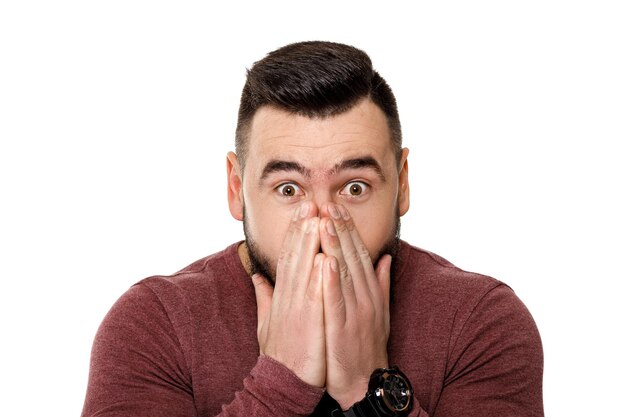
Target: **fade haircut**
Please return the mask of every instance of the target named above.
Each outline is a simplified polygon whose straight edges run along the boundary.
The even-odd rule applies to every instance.
[[[267,105],[295,114],[313,118],[324,118],[337,115],[349,110],[365,97],[370,99],[385,113],[398,165],[401,157],[402,143],[401,127],[395,98],[391,89],[383,78],[373,69],[371,60],[366,53],[352,46],[337,43],[318,41],[310,41],[290,44],[272,52],[252,66],[247,72],[247,78],[242,93],[236,131],[236,152],[243,171],[247,156],[249,135],[252,118],[258,109]]]

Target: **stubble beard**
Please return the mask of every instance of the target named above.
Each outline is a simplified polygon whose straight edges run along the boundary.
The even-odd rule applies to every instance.
[[[275,282],[276,270],[276,266],[258,245],[250,233],[244,204],[243,211],[243,227],[249,262],[249,269],[252,274],[261,274],[273,285]],[[401,224],[399,212],[397,206],[394,225],[390,231],[388,239],[373,259],[374,268],[382,256],[388,254],[392,256],[391,275],[391,283],[393,280],[397,263],[395,260],[400,248],[400,232]]]

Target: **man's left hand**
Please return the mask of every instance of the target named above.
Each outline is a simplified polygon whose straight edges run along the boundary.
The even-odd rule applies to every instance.
[[[340,405],[344,411],[365,397],[370,375],[375,369],[388,366],[387,347],[390,325],[389,302],[391,257],[387,255],[382,256],[375,270],[367,248],[362,241],[348,212],[343,206],[330,203],[322,210],[328,214],[320,221],[320,234],[322,250],[327,257],[324,261],[323,270],[323,287],[326,346],[326,390]]]

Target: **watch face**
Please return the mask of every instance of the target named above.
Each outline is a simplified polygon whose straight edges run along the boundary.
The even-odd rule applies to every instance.
[[[384,380],[382,388],[382,396],[384,401],[389,408],[395,412],[402,411],[406,409],[409,405],[412,397],[412,392],[410,387],[406,380],[402,376],[394,374],[388,374]]]

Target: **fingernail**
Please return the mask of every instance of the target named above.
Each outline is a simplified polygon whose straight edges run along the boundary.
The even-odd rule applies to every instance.
[[[336,258],[332,257],[330,260],[330,264],[331,268],[334,272],[337,272],[338,270],[338,263]]]
[[[335,205],[331,204],[328,208],[330,215],[335,219],[340,219],[341,217],[341,216]]]
[[[327,220],[326,225],[327,230],[330,235],[336,236],[337,234],[332,220]]]
[[[348,211],[343,206],[339,206],[339,209],[341,212],[343,219],[347,221],[348,220],[350,219],[350,216]]]
[[[303,203],[300,208],[300,218],[305,218],[309,214],[309,210],[310,210],[309,204],[305,203]]]

